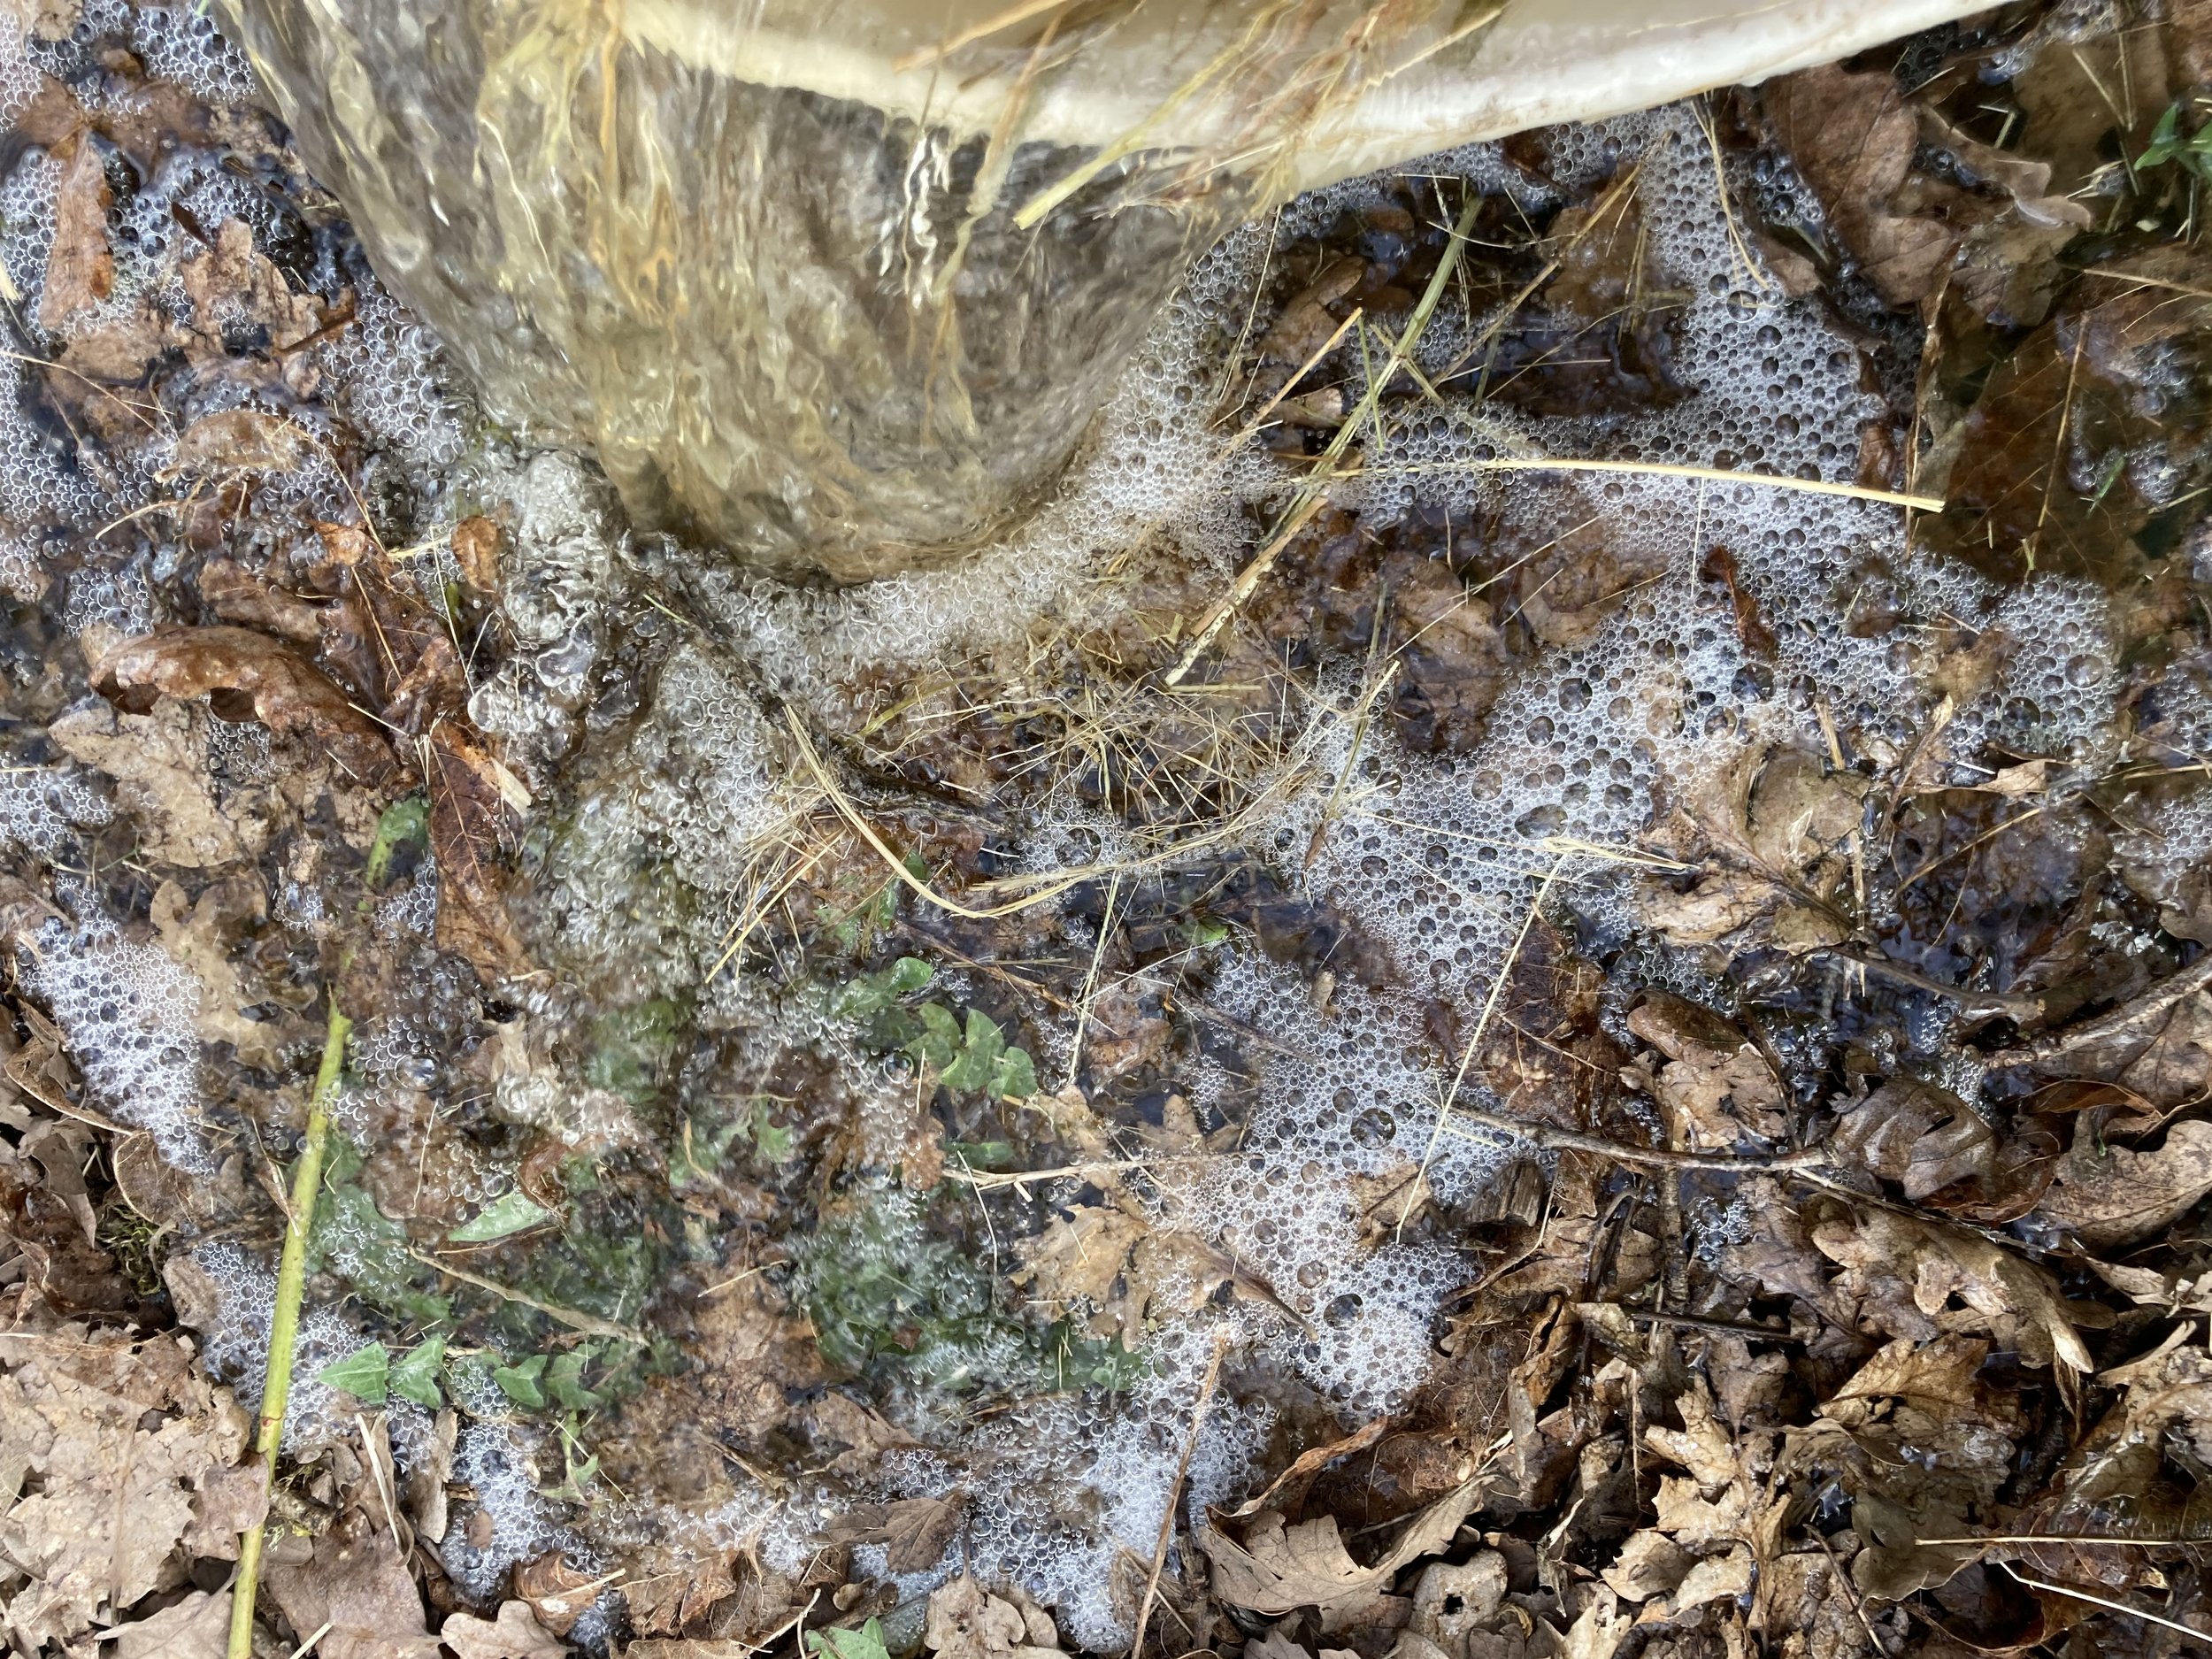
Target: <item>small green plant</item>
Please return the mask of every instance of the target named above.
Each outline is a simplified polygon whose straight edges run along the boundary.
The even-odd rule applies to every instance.
[[[634,1105],[649,1105],[657,1095],[662,1076],[676,1052],[679,1037],[687,1022],[685,1010],[672,999],[656,998],[604,1014],[592,1022],[588,1034],[588,1048],[583,1069],[587,1082],[622,1096]]]
[[[679,1140],[668,1152],[668,1178],[672,1188],[680,1192],[713,1185],[716,1175],[736,1147],[746,1144],[767,1162],[780,1164],[789,1158],[795,1147],[791,1132],[772,1122],[769,1096],[749,1096],[734,1110],[717,1123],[703,1116],[686,1118]]]
[[[556,1218],[556,1212],[535,1202],[518,1187],[493,1201],[474,1217],[448,1233],[448,1240],[456,1242],[488,1242],[496,1240],[541,1225]]]
[[[818,1659],[890,1659],[879,1617],[871,1617],[858,1629],[841,1628],[806,1632],[807,1649]]]
[[[387,808],[380,816],[366,860],[365,883],[372,891],[380,889],[388,881],[395,857],[403,849],[427,847],[429,821],[429,802],[425,795],[411,795]]]
[[[1025,1099],[1038,1091],[1033,1061],[1025,1049],[1008,1044],[1000,1027],[979,1010],[970,1008],[964,1024],[953,1010],[938,1002],[910,1004],[902,1000],[928,987],[934,972],[918,957],[901,957],[887,968],[849,981],[831,994],[830,1012],[859,1024],[864,1044],[880,1054],[904,1053],[918,1065],[935,1071],[941,1083],[956,1093],[981,1094],[991,1099]]]
[[[445,1402],[439,1379],[448,1343],[443,1334],[434,1334],[394,1359],[390,1348],[376,1340],[320,1370],[317,1379],[327,1386],[346,1391],[365,1404],[380,1404],[391,1394],[435,1410]]]
[[[2149,169],[2177,162],[2200,180],[2212,182],[2212,122],[2207,122],[2190,133],[2181,131],[2184,101],[2177,101],[2164,111],[2154,129],[2148,146],[2136,162],[2139,169]]]

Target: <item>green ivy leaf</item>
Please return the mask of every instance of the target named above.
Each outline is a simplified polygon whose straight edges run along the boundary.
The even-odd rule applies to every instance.
[[[941,1071],[953,1064],[962,1044],[962,1031],[956,1017],[941,1003],[922,1004],[916,1011],[921,1022],[921,1030],[902,1046],[918,1064]]]
[[[447,1338],[441,1333],[425,1340],[390,1366],[388,1379],[391,1393],[434,1411],[444,1403],[438,1379],[447,1345]]]
[[[526,1409],[541,1409],[547,1402],[540,1383],[549,1365],[548,1356],[539,1353],[511,1365],[495,1367],[491,1373],[493,1381],[510,1400]]]
[[[989,1093],[994,1098],[1025,1100],[1038,1093],[1039,1085],[1033,1061],[1025,1048],[1009,1048],[999,1059],[994,1071]]]
[[[536,1202],[517,1187],[495,1200],[471,1220],[448,1233],[450,1242],[487,1242],[508,1237],[553,1218],[556,1212]]]
[[[563,1408],[572,1410],[581,1410],[604,1404],[603,1397],[583,1386],[581,1377],[588,1358],[582,1350],[572,1350],[554,1357],[546,1370],[543,1381],[545,1392]]]
[[[372,1342],[354,1353],[323,1368],[317,1376],[328,1387],[342,1390],[366,1404],[380,1403],[387,1396],[389,1363],[388,1351],[381,1342]]]
[[[970,1009],[964,1037],[964,1048],[956,1059],[942,1069],[941,1079],[947,1087],[962,1092],[983,1090],[990,1085],[1006,1046],[999,1026],[979,1010]]]
[[[825,1659],[889,1659],[879,1618],[872,1617],[857,1630],[835,1628],[807,1632],[808,1651]]]

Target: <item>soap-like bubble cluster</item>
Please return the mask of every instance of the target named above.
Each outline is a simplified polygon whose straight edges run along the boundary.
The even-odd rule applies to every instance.
[[[105,826],[112,817],[111,803],[92,787],[82,774],[72,769],[0,768],[0,845],[21,849],[47,863],[60,862],[78,849],[81,831]]]
[[[101,1109],[123,1122],[147,1132],[165,1160],[187,1169],[204,1170],[211,1165],[200,1124],[199,1049],[196,1031],[201,993],[197,980],[157,945],[134,943],[105,926],[73,926],[57,918],[41,928],[23,977],[27,987],[50,1009]]]

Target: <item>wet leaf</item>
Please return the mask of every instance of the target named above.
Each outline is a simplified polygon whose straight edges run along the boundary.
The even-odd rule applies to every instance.
[[[488,982],[496,983],[520,971],[526,960],[519,938],[506,909],[499,862],[512,818],[489,753],[450,723],[442,723],[430,734],[423,749],[430,787],[430,845],[441,877],[435,932],[439,944],[465,958]]]
[[[808,1652],[831,1659],[889,1659],[879,1621],[872,1617],[857,1629],[840,1628],[808,1632]]]
[[[1628,1028],[1667,1056],[1666,1064],[1647,1079],[1678,1144],[1695,1150],[1728,1149],[1749,1134],[1771,1141],[1780,1138],[1789,1126],[1784,1094],[1770,1065],[1754,1045],[1717,1016],[1667,992],[1649,991],[1628,1017]]]
[[[107,298],[115,286],[115,263],[108,241],[106,219],[114,198],[104,173],[101,147],[88,131],[81,131],[57,150],[61,169],[56,189],[52,241],[40,299],[38,323],[50,331],[61,331],[74,314]]]
[[[991,1594],[971,1574],[964,1573],[930,1593],[923,1641],[944,1659],[1041,1659],[1058,1651],[1057,1634],[1048,1614],[1010,1587],[1008,1595]]]
[[[495,1621],[482,1619],[461,1611],[448,1615],[439,1632],[439,1639],[461,1659],[558,1659],[569,1652],[567,1646],[539,1623],[526,1601],[511,1600],[502,1602]]]
[[[1307,1606],[1327,1612],[1356,1606],[1388,1586],[1397,1571],[1411,1562],[1442,1552],[1480,1498],[1480,1484],[1471,1481],[1418,1515],[1393,1547],[1371,1565],[1363,1566],[1347,1552],[1333,1516],[1286,1526],[1279,1512],[1264,1510],[1252,1519],[1240,1542],[1210,1525],[1199,1532],[1199,1545],[1212,1563],[1212,1586],[1217,1597],[1229,1605],[1274,1617]]]
[[[288,472],[298,467],[313,454],[313,442],[303,429],[292,420],[250,409],[237,409],[199,417],[180,433],[168,472],[223,479],[248,473]]]
[[[1930,292],[1958,247],[1958,233],[1937,220],[1893,212],[1892,202],[1906,181],[1918,139],[1918,119],[1891,74],[1883,70],[1856,73],[1830,65],[1781,77],[1764,88],[1765,102],[1785,149],[1825,207],[1835,233],[1883,300],[1894,308],[1915,304]]]
[[[174,627],[119,645],[91,669],[91,678],[96,687],[129,713],[145,714],[161,696],[187,700],[206,697],[219,717],[257,721],[275,731],[296,733],[324,744],[347,772],[370,785],[388,776],[394,766],[391,752],[374,722],[351,707],[341,691],[289,647],[265,635],[234,627]]]
[[[316,1650],[326,1659],[437,1659],[438,1642],[426,1630],[422,1600],[406,1562],[387,1530],[365,1509],[353,1509],[313,1540],[311,1559],[297,1564],[272,1563],[265,1573],[265,1588],[296,1630],[325,1632]]]
[[[2131,1245],[2162,1231],[2212,1190],[2212,1123],[2194,1120],[2173,1125],[2154,1151],[2101,1143],[2085,1124],[2078,1125],[2072,1148],[2057,1164],[2055,1177],[2037,1209],[2040,1216],[2076,1234],[2088,1248],[2101,1251]]]
[[[486,1242],[498,1240],[541,1225],[554,1218],[556,1212],[536,1202],[518,1187],[506,1193],[481,1210],[476,1217],[449,1232],[447,1238],[453,1242]]]
[[[382,1342],[373,1342],[322,1369],[318,1374],[318,1379],[331,1387],[343,1390],[365,1404],[380,1404],[388,1394],[389,1355]]]
[[[497,593],[500,577],[499,553],[502,534],[497,523],[479,514],[464,519],[456,526],[451,538],[451,549],[463,581],[481,594]]]
[[[526,1409],[534,1410],[544,1409],[546,1402],[541,1382],[549,1363],[547,1356],[539,1353],[511,1364],[494,1367],[491,1371],[492,1380],[510,1400]]]
[[[391,1394],[436,1411],[444,1402],[438,1381],[448,1340],[442,1334],[428,1337],[390,1365],[388,1380]]]
[[[957,1491],[941,1497],[920,1497],[853,1509],[831,1526],[830,1535],[840,1542],[886,1545],[888,1571],[900,1575],[926,1571],[937,1566],[958,1531],[964,1513],[964,1497]]]

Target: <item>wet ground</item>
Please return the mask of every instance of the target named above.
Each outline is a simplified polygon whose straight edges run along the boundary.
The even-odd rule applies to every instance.
[[[595,466],[492,426],[395,300],[204,19],[101,4],[44,11],[8,40],[0,262],[6,276],[4,920],[10,941],[1,1548],[18,1650],[214,1651],[259,1484],[240,1463],[265,1364],[285,1191],[332,1002],[357,1022],[317,1223],[262,1614],[271,1654],[823,1651],[1013,1659],[1018,1649],[1501,1659],[1514,1655],[2167,1652],[2212,1626],[2200,1584],[2212,1008],[2212,630],[2200,126],[2212,40],[2193,12],[2021,9],[1694,105],[1479,146],[1302,199],[1217,249],[1151,340],[1062,495],[971,566],[836,592],[782,587],[628,524]]]

